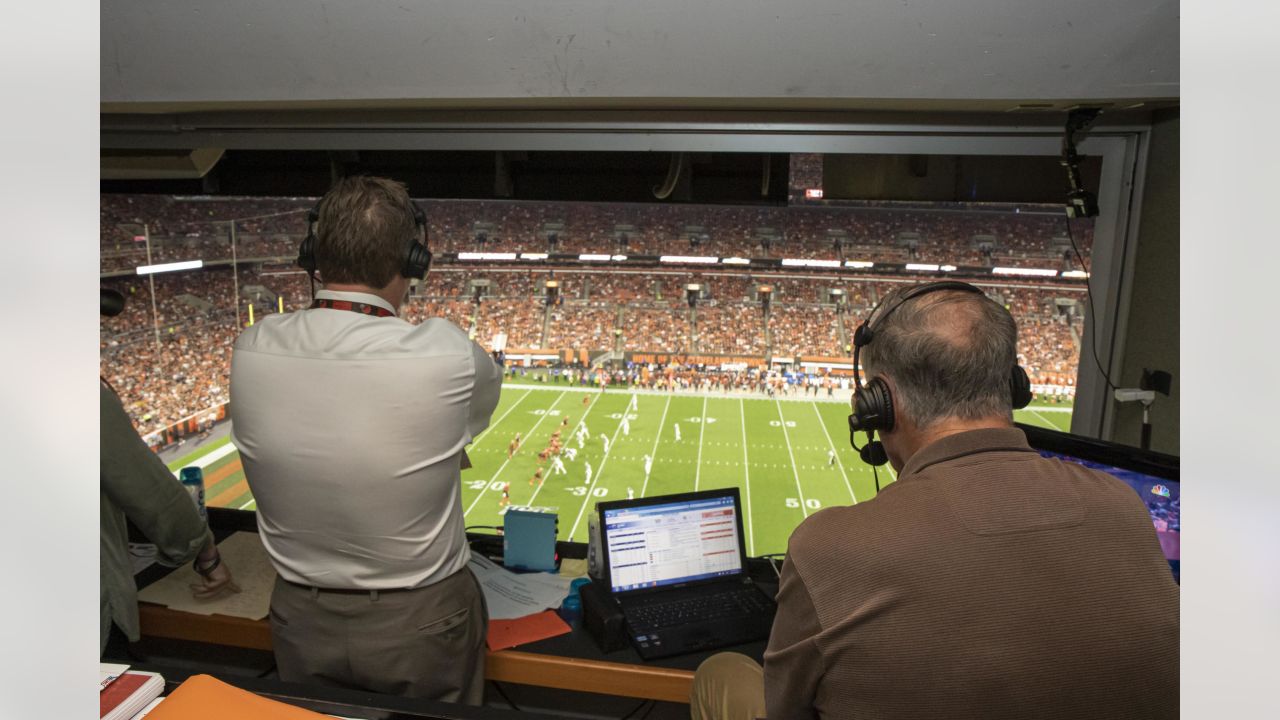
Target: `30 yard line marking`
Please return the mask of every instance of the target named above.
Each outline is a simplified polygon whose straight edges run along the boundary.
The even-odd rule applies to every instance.
[[[745,487],[748,553],[750,557],[755,557],[751,509],[751,497],[750,490],[749,465],[747,454],[747,440],[745,430],[745,401],[740,398],[740,409],[742,440],[742,445],[744,460]]]
[[[468,515],[481,499],[489,490],[492,483],[496,479],[515,456],[526,447],[527,443],[522,442],[517,451],[507,458],[481,490],[464,513],[464,518]],[[531,429],[525,433],[524,437],[526,440],[530,439],[538,426],[550,415],[549,411],[557,405],[567,392],[563,390],[550,407],[545,410]]]
[[[833,453],[835,453],[835,459],[845,483],[849,491],[855,505],[858,501],[850,483],[837,450],[827,428],[816,403],[811,405],[816,415],[830,446]]]
[[[577,432],[577,429],[585,424],[585,419],[596,406],[598,401],[598,397],[596,401],[591,402],[580,420],[576,423],[572,432],[566,437],[565,442],[569,442]],[[545,480],[536,487],[527,504],[528,506],[532,506],[537,496],[545,483]]]
[[[654,445],[651,451],[650,460],[651,463],[656,462],[656,451],[660,440],[663,427],[665,422],[665,418],[671,401],[671,396],[669,395],[666,401],[660,422],[657,435],[655,437]],[[642,498],[646,496],[647,486],[650,474],[646,473],[642,488],[640,495]]]
[[[585,495],[583,503],[568,536],[571,542],[588,504],[592,500],[594,490],[598,484],[599,480],[602,475],[612,450],[615,446],[617,436],[621,429],[622,423],[619,422],[609,443],[609,449],[605,454],[601,462],[601,465]],[[625,419],[625,408],[623,416]],[[635,397],[634,392],[631,397]]]
[[[781,427],[784,433],[784,437],[789,455],[798,493],[803,516],[807,518],[807,508],[797,471],[793,453],[787,430],[786,421],[782,413],[780,401],[775,398]]]
[[[700,423],[700,433],[696,468],[695,471],[695,492],[699,490],[700,476],[700,471],[704,432],[705,434],[707,404],[708,400],[705,396],[702,413],[702,417]]]
[[[529,395],[531,391],[526,390],[499,418],[496,422],[492,422],[477,436],[472,440],[471,445],[474,448],[493,428],[499,424]]]

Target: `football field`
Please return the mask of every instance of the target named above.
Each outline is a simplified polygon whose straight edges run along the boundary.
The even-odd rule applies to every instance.
[[[586,542],[588,516],[595,502],[735,486],[741,488],[747,551],[752,556],[785,552],[788,535],[806,516],[822,508],[867,501],[876,494],[872,471],[849,445],[847,396],[840,402],[797,395],[774,399],[725,395],[670,394],[612,389],[605,392],[553,384],[507,384],[489,427],[467,448],[474,467],[463,471],[461,495],[468,528],[502,525],[502,489],[509,483],[510,505],[550,509],[559,515],[560,538]],[[193,464],[204,468],[207,505],[251,510],[255,507],[235,448],[225,438],[169,464],[173,470]],[[1018,421],[1060,430],[1069,428],[1071,407],[1034,405],[1015,414]],[[561,430],[563,469],[537,458],[556,430]],[[509,458],[508,445],[518,432],[523,442]],[[879,470],[882,486],[894,479],[887,465]],[[533,477],[541,466],[542,482]]]

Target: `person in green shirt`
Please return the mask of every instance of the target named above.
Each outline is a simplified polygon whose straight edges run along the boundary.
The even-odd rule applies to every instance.
[[[116,625],[132,643],[140,638],[136,588],[128,547],[127,521],[132,521],[156,547],[160,563],[177,566],[192,561],[202,581],[191,586],[196,598],[210,598],[226,591],[239,592],[228,567],[222,563],[212,534],[186,490],[136,432],[115,392],[104,381],[100,386],[100,631],[100,655],[105,651],[112,623]]]

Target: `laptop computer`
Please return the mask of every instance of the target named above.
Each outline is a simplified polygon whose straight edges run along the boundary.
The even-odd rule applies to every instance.
[[[747,570],[739,492],[736,487],[697,492],[599,503],[604,583],[624,614],[628,636],[642,658],[650,659],[723,647],[768,638],[777,606],[773,599],[752,582]]]

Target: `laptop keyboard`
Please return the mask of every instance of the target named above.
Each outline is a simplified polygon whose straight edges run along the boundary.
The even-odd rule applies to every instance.
[[[650,602],[639,601],[634,604],[629,603],[626,610],[627,618],[636,629],[642,632],[683,625],[695,622],[735,618],[762,613],[770,610],[770,603],[761,592],[753,587],[743,587],[724,591],[712,592],[674,600],[666,599],[655,599]]]

